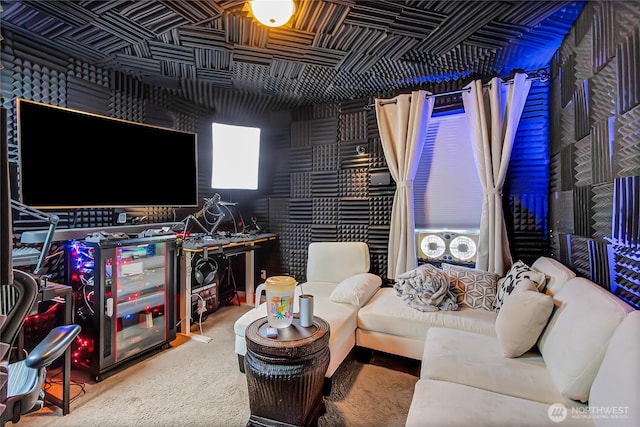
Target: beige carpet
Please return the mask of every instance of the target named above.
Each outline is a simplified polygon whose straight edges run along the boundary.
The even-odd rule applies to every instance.
[[[59,408],[48,406],[37,412],[23,416],[17,427],[41,426],[108,426],[121,427],[170,426],[245,426],[250,416],[249,402],[245,375],[239,372],[234,347],[233,322],[251,307],[225,306],[209,316],[203,324],[203,333],[213,339],[210,343],[181,339],[174,341],[171,347],[143,360],[136,364],[97,383],[81,372],[74,371],[72,378],[84,382],[85,394],[78,385],[72,386],[72,396],[78,396],[71,402],[71,413],[63,417]],[[335,373],[331,395],[325,398],[327,413],[321,417],[318,423],[320,427],[349,426],[404,426],[414,386],[418,378],[413,375],[373,364],[361,364],[350,356]],[[200,333],[195,324],[192,332]]]

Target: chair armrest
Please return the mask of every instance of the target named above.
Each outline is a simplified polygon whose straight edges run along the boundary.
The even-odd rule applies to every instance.
[[[48,335],[34,348],[26,358],[25,363],[29,368],[38,369],[48,366],[61,356],[79,333],[82,328],[78,325],[66,325],[57,327],[50,331]]]

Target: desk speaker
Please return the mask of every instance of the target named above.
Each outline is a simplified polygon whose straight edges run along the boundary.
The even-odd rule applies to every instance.
[[[476,259],[479,230],[441,230],[417,229],[415,232],[417,258],[430,260],[447,261],[454,261],[470,263],[474,263]]]

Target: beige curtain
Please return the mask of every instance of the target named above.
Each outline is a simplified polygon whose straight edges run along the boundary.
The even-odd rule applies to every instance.
[[[376,117],[386,161],[391,174],[396,183],[396,188],[392,209],[388,253],[388,266],[387,277],[394,279],[397,275],[417,267],[415,240],[415,226],[413,202],[413,183],[425,139],[427,126],[433,109],[434,101],[433,97],[427,97],[430,93],[423,91],[415,91],[410,94],[403,94],[391,99],[375,99]]]
[[[476,260],[476,268],[496,273],[503,276],[510,267],[512,262],[504,219],[502,197],[502,190],[509,164],[514,138],[531,83],[523,73],[518,73],[511,84],[505,85],[497,78],[493,78],[488,87],[483,87],[482,82],[478,80],[471,82],[467,87],[470,91],[462,94],[464,107],[478,171],[484,194],[480,230]]]

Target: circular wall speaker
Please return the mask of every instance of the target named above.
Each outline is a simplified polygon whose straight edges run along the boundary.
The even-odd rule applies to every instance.
[[[194,273],[196,281],[200,286],[204,286],[214,281],[216,274],[218,270],[218,264],[215,259],[207,257],[201,257],[196,263],[194,269]]]
[[[452,240],[449,246],[449,250],[454,257],[464,261],[469,260],[475,256],[477,249],[475,242],[470,238],[466,236],[458,236]]]
[[[432,234],[424,237],[420,244],[422,251],[427,257],[432,258],[439,258],[445,253],[446,247],[445,241],[440,237],[436,235]]]

